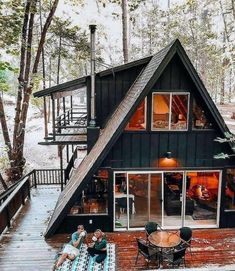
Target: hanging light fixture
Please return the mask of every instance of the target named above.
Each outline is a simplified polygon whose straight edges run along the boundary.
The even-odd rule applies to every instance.
[[[169,151],[164,154],[164,158],[171,159],[172,157],[172,153]]]

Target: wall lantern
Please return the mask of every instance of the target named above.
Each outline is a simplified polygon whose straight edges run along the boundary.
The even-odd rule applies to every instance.
[[[164,158],[171,159],[172,157],[172,153],[169,151],[164,154]]]
[[[179,163],[177,159],[173,157],[172,158],[172,153],[171,151],[167,151],[162,157],[162,158],[159,159],[159,167],[168,168],[175,168],[179,166]]]

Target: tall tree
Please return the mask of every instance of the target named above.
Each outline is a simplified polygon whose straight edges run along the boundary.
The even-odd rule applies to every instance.
[[[24,9],[23,16],[23,22],[19,24],[22,25],[21,36],[20,62],[19,77],[19,84],[16,105],[15,119],[13,137],[13,142],[9,144],[9,137],[3,137],[6,145],[8,145],[10,150],[9,155],[10,164],[9,177],[12,180],[16,180],[22,176],[25,160],[23,152],[24,148],[25,130],[30,97],[34,84],[34,79],[37,73],[40,59],[47,32],[55,13],[59,0],[54,0],[49,11],[48,15],[42,30],[36,51],[35,57],[33,59],[32,56],[33,32],[34,28],[35,15],[37,11],[38,0],[27,0]],[[5,132],[9,136],[9,132],[6,126],[2,126],[2,128]],[[13,6],[14,15],[17,7]],[[1,12],[7,14],[3,8]],[[4,112],[2,107],[0,112]]]
[[[129,44],[130,42],[128,37],[129,37],[128,29],[129,21],[130,14],[138,8],[141,3],[143,4],[146,1],[144,0],[97,0],[96,0],[98,5],[100,2],[104,8],[108,3],[115,4],[116,4],[121,7],[121,12],[122,32],[122,43],[123,59],[124,63],[128,62],[129,60]],[[115,15],[116,16],[117,16],[116,12]]]
[[[124,63],[127,63],[128,61],[128,17],[127,4],[127,0],[122,0],[122,4],[121,2],[122,8],[122,30],[123,48],[123,53]]]

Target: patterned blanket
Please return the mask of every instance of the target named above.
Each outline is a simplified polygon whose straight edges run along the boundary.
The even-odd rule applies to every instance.
[[[107,256],[105,260],[101,263],[96,263],[95,261],[95,257],[97,256],[91,257],[87,252],[87,247],[84,243],[80,248],[78,256],[76,257],[74,261],[71,261],[67,259],[66,260],[60,267],[55,270],[58,271],[115,271],[116,269],[115,248],[115,244],[112,244],[108,243],[107,246]]]

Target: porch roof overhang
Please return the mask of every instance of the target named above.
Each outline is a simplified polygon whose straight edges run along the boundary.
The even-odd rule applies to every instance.
[[[53,96],[58,95],[54,93],[56,93],[68,91],[69,92],[85,87],[90,76],[84,76],[71,81],[66,82],[49,88],[44,89],[34,93],[34,97],[39,97],[48,96],[53,94]],[[147,57],[121,65],[111,68],[102,71],[96,74],[96,76],[103,77],[111,74],[115,74],[117,72],[123,71],[143,64],[147,64],[153,56],[147,56]]]
[[[73,91],[83,87],[86,86],[86,81],[87,77],[83,77],[70,81],[54,86],[34,93],[34,97],[40,97],[52,95],[53,93],[67,91]]]

